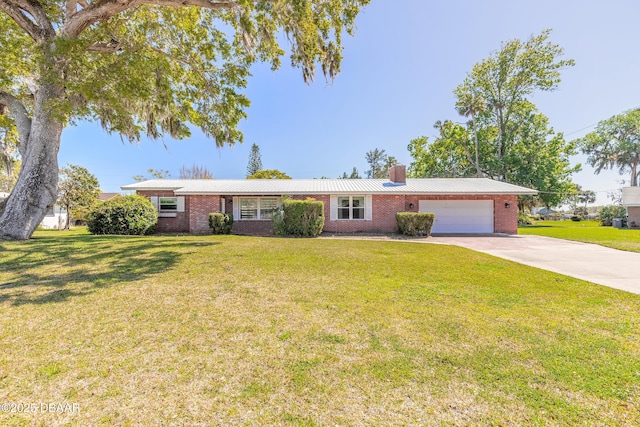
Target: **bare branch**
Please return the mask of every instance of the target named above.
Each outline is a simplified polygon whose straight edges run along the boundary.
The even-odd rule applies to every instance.
[[[21,155],[24,155],[31,130],[31,120],[25,107],[20,100],[8,93],[0,91],[0,113],[9,115],[15,121],[18,133],[20,139],[20,143],[18,148]]]

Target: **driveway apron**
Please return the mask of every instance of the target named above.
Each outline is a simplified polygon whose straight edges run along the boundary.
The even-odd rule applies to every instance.
[[[640,294],[640,253],[622,251],[597,245],[539,236],[527,235],[506,236],[498,235],[489,236],[436,236],[429,239],[436,243],[451,244],[482,252],[527,265],[551,271],[609,287]]]

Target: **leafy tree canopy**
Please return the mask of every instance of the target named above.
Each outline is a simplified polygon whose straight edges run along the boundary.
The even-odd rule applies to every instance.
[[[389,175],[389,171],[391,167],[397,164],[395,157],[387,155],[384,149],[383,150],[376,148],[365,153],[365,158],[370,168],[366,173],[367,178],[387,178]]]
[[[215,139],[218,146],[243,140],[237,126],[250,102],[239,90],[246,86],[251,64],[258,60],[269,62],[274,69],[279,67],[284,51],[278,44],[280,30],[291,40],[291,64],[301,68],[305,81],[313,80],[317,62],[329,79],[340,70],[342,34],[353,30],[355,16],[367,0],[290,1],[286,0],[261,1],[243,0],[234,1],[206,0],[71,1],[22,2],[15,0],[3,0],[0,4],[0,26],[0,62],[5,65],[0,73],[0,90],[16,97],[29,107],[33,84],[46,83],[64,87],[64,95],[52,102],[61,119],[67,121],[82,119],[99,121],[108,132],[116,132],[134,142],[143,134],[155,139],[165,133],[177,138],[187,137],[190,133],[187,123],[193,124]]]
[[[100,193],[100,186],[97,178],[84,167],[76,165],[68,165],[60,170],[61,177],[58,188],[59,194],[58,202],[67,209],[67,219],[66,228],[69,229],[70,218],[82,219],[94,206],[98,202]]]
[[[18,149],[23,161],[20,175],[6,203],[0,207],[0,239],[27,239],[56,198],[58,177],[57,157],[63,128],[80,120],[98,121],[107,132],[120,134],[126,140],[137,141],[144,135],[155,139],[167,134],[175,138],[189,137],[191,127],[199,128],[219,146],[241,142],[243,138],[237,124],[246,116],[249,100],[243,93],[253,63],[263,61],[278,69],[285,52],[279,41],[287,40],[292,66],[300,68],[304,81],[313,81],[318,67],[329,81],[340,71],[343,34],[352,34],[356,15],[370,0],[41,0],[0,0],[0,116],[8,115],[13,121],[18,137]]]
[[[547,117],[540,113],[528,98],[537,91],[550,91],[556,88],[560,81],[560,69],[573,65],[573,60],[561,60],[563,49],[547,40],[551,31],[547,30],[525,41],[513,40],[506,42],[488,58],[475,65],[464,81],[454,91],[457,112],[472,119],[470,123],[460,124],[451,121],[437,122],[435,126],[440,134],[431,144],[425,136],[412,140],[408,147],[413,160],[409,167],[409,175],[413,177],[462,177],[483,176],[540,190],[538,198],[524,197],[520,198],[521,206],[540,202],[547,206],[556,206],[572,188],[571,174],[580,169],[580,165],[571,166],[569,156],[576,153],[575,144],[566,142],[561,134],[557,133],[550,127]]]
[[[247,179],[290,179],[292,178],[285,173],[275,169],[269,169],[263,170],[257,172],[252,175],[247,177]]]
[[[345,172],[344,171],[343,175],[338,178],[341,179],[360,179],[362,178],[359,173],[356,167],[354,166],[351,173],[349,174],[348,174]]]
[[[155,169],[151,168],[147,170],[147,175],[137,175],[132,178],[136,181],[141,182],[152,179],[169,179],[171,174],[169,170],[159,169]]]
[[[630,173],[630,186],[636,186],[640,185],[639,169],[640,165],[640,109],[633,109],[599,122],[595,131],[576,141],[583,153],[588,155],[587,162],[595,168],[596,175],[604,169],[618,169],[620,174]]]

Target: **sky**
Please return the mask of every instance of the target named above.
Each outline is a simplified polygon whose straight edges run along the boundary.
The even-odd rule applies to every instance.
[[[383,149],[404,165],[412,163],[407,147],[410,140],[426,134],[431,141],[438,134],[432,125],[438,120],[465,121],[455,111],[453,89],[464,80],[474,64],[486,58],[505,41],[517,38],[524,40],[548,28],[552,29],[550,41],[563,47],[566,58],[574,58],[576,65],[562,71],[562,81],[556,91],[536,93],[531,99],[557,132],[563,132],[567,140],[578,138],[593,130],[599,121],[640,105],[640,57],[637,53],[640,31],[637,18],[640,14],[640,1],[555,0],[519,1],[507,0],[372,0],[357,18],[355,36],[344,38],[342,72],[330,83],[320,76],[310,85],[304,84],[300,70],[290,67],[288,59],[284,57],[282,67],[274,72],[265,63],[254,66],[245,93],[251,101],[248,118],[239,125],[244,134],[244,143],[220,148],[196,129],[188,140],[175,141],[168,137],[157,141],[144,140],[137,144],[124,143],[118,135],[107,135],[97,123],[80,123],[64,130],[59,157],[59,165],[75,164],[84,166],[99,179],[103,191],[120,192],[120,186],[132,183],[134,175],[144,175],[149,168],[169,170],[175,179],[181,166],[204,165],[219,179],[241,179],[245,177],[251,144],[259,145],[264,169],[279,169],[294,178],[336,178],[354,167],[363,175],[367,168],[365,153],[375,148]],[[607,192],[622,187],[621,180],[629,178],[614,171],[595,174],[583,154],[571,158],[573,164],[581,163],[583,171],[574,175],[574,182],[597,193],[597,204],[608,204]]]

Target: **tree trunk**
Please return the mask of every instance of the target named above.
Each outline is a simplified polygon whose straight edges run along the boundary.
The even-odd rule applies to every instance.
[[[57,198],[58,166],[58,154],[63,123],[51,113],[48,103],[52,100],[58,99],[63,95],[61,89],[51,85],[44,84],[39,86],[36,98],[30,132],[26,145],[22,151],[22,164],[17,182],[5,204],[3,210],[0,206],[0,239],[11,240],[27,240],[45,216],[48,208],[54,205]]]

